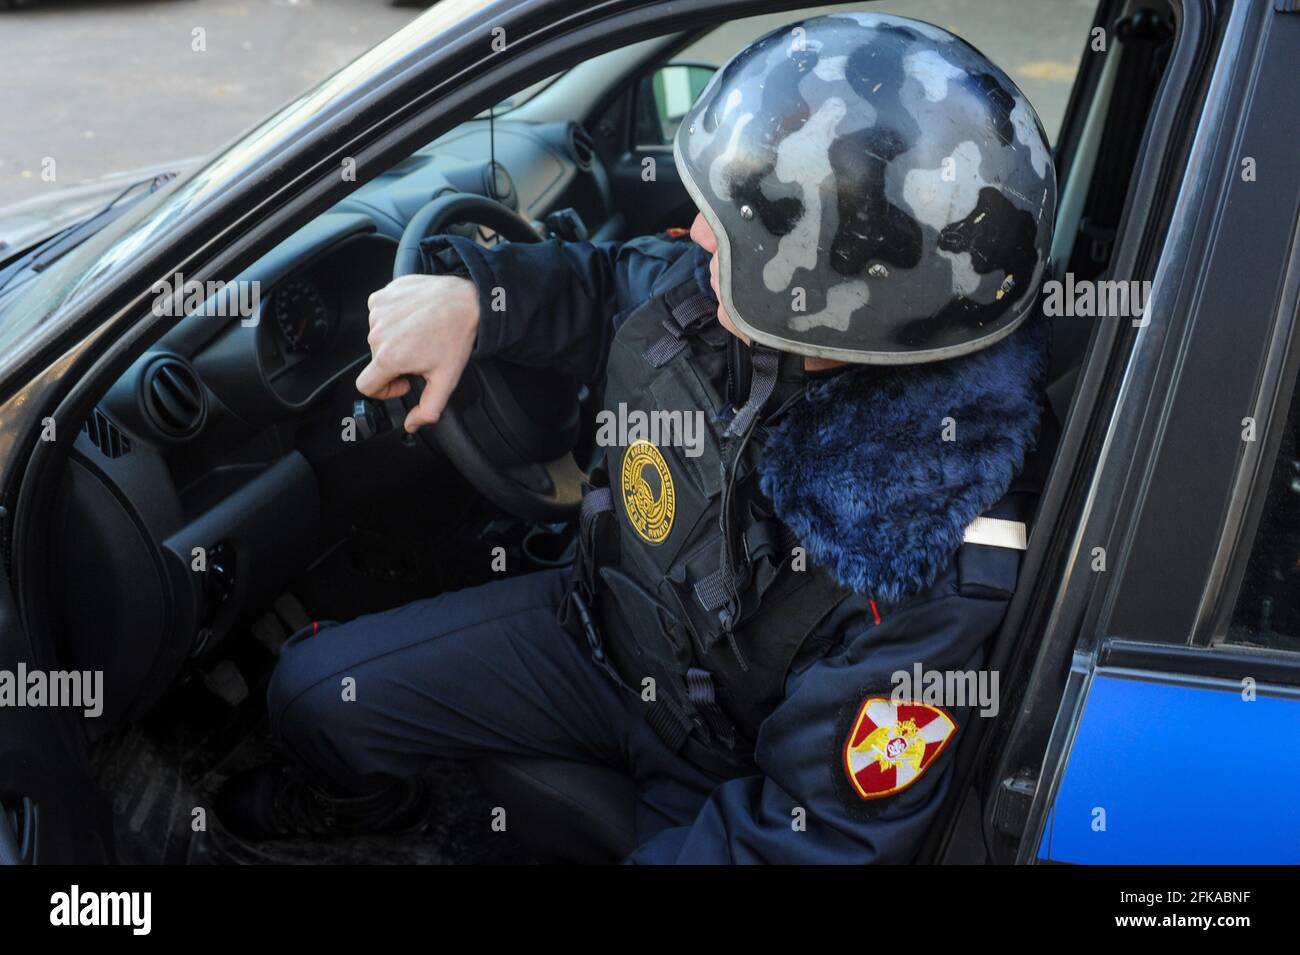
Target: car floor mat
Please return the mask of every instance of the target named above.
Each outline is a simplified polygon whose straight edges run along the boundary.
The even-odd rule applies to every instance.
[[[203,801],[172,756],[139,729],[131,728],[103,740],[93,748],[91,770],[101,791],[107,793],[113,819],[114,851],[118,862],[136,864],[178,864],[186,861],[193,833],[194,808],[203,806]]]

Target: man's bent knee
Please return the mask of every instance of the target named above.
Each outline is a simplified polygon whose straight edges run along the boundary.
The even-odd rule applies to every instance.
[[[286,648],[272,674],[267,693],[268,715],[272,737],[292,749],[311,728],[327,730],[333,721],[345,718],[342,706],[337,704],[343,699],[342,681],[322,676],[319,658],[322,650],[309,642]]]

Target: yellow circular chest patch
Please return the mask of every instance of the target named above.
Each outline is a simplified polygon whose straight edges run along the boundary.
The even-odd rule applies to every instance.
[[[648,440],[638,440],[628,446],[623,458],[621,473],[621,493],[627,518],[638,535],[651,544],[660,544],[666,539],[671,529],[675,512],[675,491],[671,474],[660,450]]]

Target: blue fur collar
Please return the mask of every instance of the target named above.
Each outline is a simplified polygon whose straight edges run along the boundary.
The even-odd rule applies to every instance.
[[[952,558],[970,521],[1003,497],[1036,439],[1041,411],[1041,389],[1046,370],[1046,322],[1033,320],[987,350],[944,362],[909,366],[859,366],[810,385],[805,397],[794,404],[771,430],[760,465],[761,489],[773,503],[777,516],[798,536],[811,560],[827,568],[842,585],[892,603],[905,599],[929,586]],[[955,441],[942,441],[945,417],[955,421]]]

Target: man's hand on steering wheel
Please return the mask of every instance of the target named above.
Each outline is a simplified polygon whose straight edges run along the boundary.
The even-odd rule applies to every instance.
[[[408,433],[418,432],[426,445],[447,458],[468,482],[497,507],[524,520],[542,524],[575,519],[586,478],[573,453],[581,432],[578,381],[562,371],[510,363],[503,358],[476,359],[472,356],[480,322],[477,287],[468,278],[423,275],[422,244],[454,223],[468,222],[488,227],[511,244],[543,241],[531,223],[512,208],[484,195],[451,192],[429,201],[407,222],[393,259],[394,281],[369,298],[371,361],[356,380],[358,391],[377,399],[399,398],[408,410],[403,426]]]
[[[472,281],[458,276],[410,274],[398,277],[368,298],[370,330],[368,339],[372,357],[355,382],[360,393],[379,400],[400,397],[412,389],[405,375],[418,375],[426,381],[418,404],[409,411],[404,423],[405,432],[415,433],[420,427],[438,422],[471,357],[479,325],[478,291]]]

